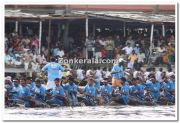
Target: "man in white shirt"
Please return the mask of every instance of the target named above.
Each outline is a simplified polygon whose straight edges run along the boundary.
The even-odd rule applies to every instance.
[[[57,55],[61,57],[61,58],[65,55],[64,50],[61,49],[61,50],[57,52]]]
[[[158,82],[162,82],[162,74],[163,68],[159,68],[159,69],[156,73],[155,75],[156,79]]]
[[[78,68],[76,72],[77,76],[77,79],[82,80],[84,79],[84,70],[83,70],[80,68]]]
[[[145,53],[142,52],[142,50],[139,51],[141,52],[137,54],[138,60],[139,61],[137,61],[140,67],[142,67],[143,62],[144,64],[145,57]]]
[[[133,49],[128,42],[127,46],[122,49],[123,50],[125,51],[127,55],[131,54],[133,50]]]
[[[98,80],[102,80],[103,79],[102,76],[102,70],[101,72],[100,67],[97,67],[96,71],[95,76]]]

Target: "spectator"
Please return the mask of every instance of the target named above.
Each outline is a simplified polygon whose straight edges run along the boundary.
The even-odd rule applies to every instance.
[[[124,50],[125,51],[127,55],[131,54],[133,49],[130,45],[130,43],[126,43],[128,44],[121,50]]]
[[[96,40],[94,46],[95,44],[95,58],[97,59],[102,58],[101,51],[102,46],[101,45],[99,42],[99,40]]]
[[[133,69],[134,67],[134,65],[138,58],[134,50],[133,50],[131,55],[129,55],[128,60],[129,60],[128,67],[128,68]]]
[[[113,42],[111,37],[107,38],[107,40],[105,42],[105,47],[107,54],[107,59],[112,59],[114,46],[114,42]]]

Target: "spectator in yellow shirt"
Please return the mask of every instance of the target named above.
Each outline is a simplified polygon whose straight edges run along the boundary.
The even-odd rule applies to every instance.
[[[130,54],[128,58],[129,62],[128,64],[128,68],[133,69],[134,67],[134,63],[137,61],[138,57],[134,50],[133,49],[132,54]]]

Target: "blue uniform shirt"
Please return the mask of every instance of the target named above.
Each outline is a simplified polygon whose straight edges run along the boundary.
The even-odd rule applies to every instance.
[[[166,83],[164,83],[164,96],[170,99],[171,98],[171,94],[167,91],[170,91],[174,89],[173,84],[173,83],[169,81]]]
[[[54,81],[55,78],[59,78],[60,74],[59,76],[59,70],[64,71],[64,69],[60,64],[53,62],[46,64],[42,69],[42,71],[47,71],[48,75],[48,81]]]
[[[42,94],[40,95],[42,96],[39,96],[35,95],[35,98],[44,100],[45,99],[46,91],[44,87],[40,86],[39,88],[37,87],[35,88],[35,92],[38,93]]]
[[[95,81],[95,89],[96,87],[99,91],[100,89],[100,81],[101,80],[97,79]]]
[[[77,95],[77,85],[73,83],[73,85],[68,84],[70,83],[65,83],[67,84],[63,85],[63,87],[68,97],[71,97],[70,92],[71,91],[75,91]]]
[[[96,91],[94,85],[89,86],[88,84],[87,84],[84,89],[84,93],[86,94],[90,93],[89,94],[94,97],[96,96]]]
[[[129,86],[125,84],[125,86],[124,84],[121,88],[121,92],[125,93],[121,95],[121,99],[122,98],[124,103],[127,104],[128,103],[129,93]]]
[[[19,85],[15,85],[17,86],[13,86],[12,93],[13,91],[12,99],[16,99],[21,96],[21,88],[23,88]]]
[[[157,83],[151,83],[149,86],[150,93],[152,96],[154,100],[155,98],[155,101],[158,101],[160,96],[160,90],[161,86],[159,82],[155,82]]]
[[[144,98],[144,86],[142,84],[138,84],[138,88],[140,92],[143,92],[138,95],[142,98]]]
[[[22,96],[30,96],[30,90],[27,86],[23,87],[22,85],[21,89],[21,93],[20,91],[21,95]]]
[[[109,96],[112,92],[112,86],[109,84],[105,85],[104,84],[101,88],[102,95],[103,94],[109,94]]]
[[[115,74],[112,74],[112,78],[119,79],[121,79],[122,78],[124,74],[123,71],[123,67],[118,65],[117,63],[116,65],[114,65],[111,71],[114,72],[119,72]]]
[[[57,86],[59,87],[56,87],[49,93],[53,95],[53,94],[57,94],[65,96],[64,95],[64,90],[62,86]]]
[[[36,87],[35,82],[31,82],[30,84],[27,84],[28,89],[29,87],[30,92],[30,96],[34,96],[34,91]]]

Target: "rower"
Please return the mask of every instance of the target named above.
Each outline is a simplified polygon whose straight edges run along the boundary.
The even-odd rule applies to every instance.
[[[129,100],[128,101],[129,95],[129,87],[126,83],[126,78],[122,77],[121,79],[122,85],[119,96],[118,99],[119,97],[119,101],[122,105],[123,104],[127,105]]]
[[[47,103],[51,105],[53,105],[64,106],[65,104],[64,100],[65,102],[65,95],[63,87],[60,85],[60,81],[59,78],[57,78],[54,80],[55,86],[52,90],[51,92],[50,90],[51,99],[46,101],[48,102]]]
[[[25,105],[23,106],[28,107],[30,106],[31,95],[30,94],[30,89],[28,87],[26,81],[27,83],[26,79],[21,79],[20,81],[21,87],[22,85],[21,92],[20,91],[21,95],[20,94],[19,99],[22,100],[18,103]]]
[[[77,85],[73,82],[75,81],[74,78],[75,77],[69,76],[68,81],[68,83],[64,84],[61,83],[61,84],[64,89],[68,99],[70,101],[70,105],[73,106],[77,106],[78,105],[77,94]]]
[[[144,93],[144,89],[142,89],[142,87],[137,83],[139,82],[138,78],[133,78],[132,80],[132,84],[134,84],[130,87],[129,91],[130,89],[129,93],[130,91],[130,95],[138,99],[143,100]]]
[[[160,89],[161,87],[160,82],[157,82],[154,75],[151,75],[148,84],[147,82],[146,90],[149,91],[150,91],[150,95],[152,96],[153,101],[157,102],[160,98]]]
[[[173,78],[175,77],[171,77],[171,78],[171,81],[169,81],[167,77],[164,77],[163,80],[164,81],[163,85],[164,95],[169,102],[174,102],[175,101],[174,94],[173,95],[174,88],[172,80],[174,80],[172,78]]]
[[[34,93],[35,93],[35,100],[42,102],[46,101],[45,100],[46,92],[45,88],[41,85],[41,80],[40,79],[36,79],[35,81],[36,85]]]
[[[90,105],[96,105],[95,102],[96,94],[96,90],[94,85],[94,81],[95,81],[92,77],[88,77],[87,82],[88,82],[84,89],[84,94],[86,99]]]
[[[102,85],[101,90],[101,94],[103,98],[103,102],[106,104],[109,103],[111,97],[112,91],[112,87],[109,83],[108,85],[108,78],[104,78],[103,81],[104,85]]]

